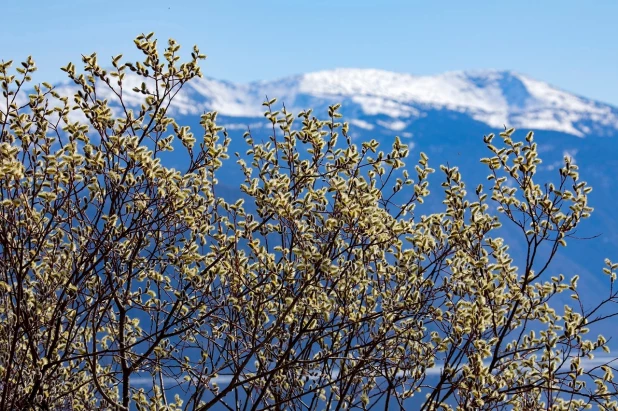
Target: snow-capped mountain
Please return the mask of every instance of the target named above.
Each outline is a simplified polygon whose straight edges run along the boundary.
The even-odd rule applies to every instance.
[[[223,115],[233,117],[261,117],[263,110],[261,104],[266,97],[276,97],[294,112],[311,107],[317,110],[335,102],[343,102],[346,118],[358,127],[370,128],[375,125],[362,119],[367,116],[387,116],[391,121],[381,120],[383,126],[399,132],[434,110],[444,110],[462,114],[493,128],[511,127],[562,132],[580,137],[591,136],[609,136],[618,134],[618,108],[571,94],[548,84],[514,72],[500,71],[451,72],[433,76],[418,76],[371,69],[336,69],[305,74],[273,81],[263,81],[246,84],[235,84],[208,78],[196,79],[189,83],[177,97],[174,107],[181,114],[197,114],[207,110],[215,110]]]
[[[601,137],[618,135],[618,108],[569,93],[546,83],[515,72],[491,70],[464,72],[452,72],[431,76],[418,76],[373,69],[336,69],[293,76],[273,81],[262,81],[240,84],[208,78],[194,78],[176,95],[172,104],[173,115],[196,115],[213,110],[232,118],[261,118],[264,110],[261,104],[265,99],[275,97],[294,113],[312,107],[316,113],[325,113],[327,106],[336,103],[343,103],[342,111],[353,126],[368,130],[379,128],[410,134],[418,120],[437,113],[448,113],[482,123],[493,129],[511,127],[559,132],[581,137],[591,136]],[[131,91],[132,87],[140,86],[144,78],[128,73],[124,81],[124,98],[126,103],[138,106],[143,102],[143,95]],[[60,94],[71,95],[77,91],[75,85],[63,84],[56,89]],[[110,91],[102,87],[98,90],[99,96],[113,101],[117,97]],[[239,128],[246,124],[231,122],[228,126]]]

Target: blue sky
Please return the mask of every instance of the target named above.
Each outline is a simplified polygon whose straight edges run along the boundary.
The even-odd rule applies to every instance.
[[[444,71],[493,68],[515,70],[581,95],[618,105],[618,1],[608,0],[583,1],[527,0],[510,1],[314,0],[212,1],[152,0],[145,2],[130,0],[62,0],[46,1],[1,0],[0,15],[4,16],[0,29],[0,59],[22,59],[31,53],[39,67],[38,81],[58,81],[65,78],[59,68],[70,61],[79,63],[80,55],[97,51],[102,59],[121,53],[133,59],[139,58],[131,40],[139,33],[155,31],[161,41],[173,37],[188,49],[197,43],[209,59],[202,65],[207,76],[240,82],[262,79],[273,79],[304,72],[341,67],[377,68],[420,75],[440,73]]]

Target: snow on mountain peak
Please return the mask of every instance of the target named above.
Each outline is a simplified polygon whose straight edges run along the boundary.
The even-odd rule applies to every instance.
[[[261,104],[265,98],[276,97],[292,111],[313,108],[320,110],[331,104],[342,102],[344,110],[354,114],[348,118],[366,126],[368,118],[363,117],[379,115],[390,117],[388,129],[401,130],[412,125],[415,120],[433,110],[449,110],[465,114],[494,128],[501,128],[505,125],[520,128],[559,131],[582,137],[590,134],[603,135],[615,135],[618,131],[618,109],[571,94],[542,82],[514,72],[493,70],[449,72],[432,76],[419,76],[374,69],[335,69],[304,74],[273,81],[260,81],[247,84],[238,84],[207,78],[194,79],[183,88],[172,103],[172,110],[181,115],[196,115],[208,110],[215,110],[226,116],[239,117],[261,117],[263,112]],[[129,90],[143,80],[128,74],[125,78],[126,97],[129,104],[139,105],[142,96]],[[111,91],[100,95],[113,101],[115,97]],[[75,86],[62,85],[67,94]]]
[[[304,75],[299,85],[299,91],[321,96],[347,96],[351,97],[364,96],[379,97],[403,103],[416,103],[441,106],[450,109],[465,107],[483,110],[490,110],[497,104],[503,104],[501,97],[495,90],[472,87],[460,73],[448,73],[436,76],[416,76],[372,69],[338,69],[330,71],[321,71]]]
[[[418,76],[375,69],[342,68],[309,73],[273,81],[261,81],[243,85],[237,85],[209,79],[201,79],[194,82],[188,92],[195,102],[187,107],[215,109],[225,115],[252,117],[260,114],[260,104],[266,96],[279,98],[289,109],[298,110],[313,107],[317,108],[338,102],[344,102],[344,109],[356,105],[364,115],[384,115],[403,121],[424,116],[428,110],[449,110],[467,114],[474,119],[495,128],[506,126],[559,131],[582,137],[592,132],[603,133],[603,127],[618,131],[618,110],[610,106],[598,103],[579,97],[523,75],[508,71],[490,70],[449,72],[432,76]]]
[[[618,113],[616,109],[579,97],[523,75],[507,71],[490,70],[463,72],[450,72],[433,76],[416,76],[371,69],[337,69],[306,74],[302,78],[298,87],[300,92],[331,99],[346,97],[359,104],[367,114],[384,114],[396,117],[404,117],[412,111],[400,109],[409,105],[417,111],[423,108],[444,109],[467,113],[473,118],[494,127],[510,126],[553,130],[583,136],[589,131],[578,122],[593,122],[618,129]],[[394,113],[392,109],[394,105],[400,107]]]

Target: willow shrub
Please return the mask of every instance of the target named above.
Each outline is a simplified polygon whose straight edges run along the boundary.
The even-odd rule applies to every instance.
[[[322,121],[306,110],[295,117],[284,109],[275,112],[275,100],[266,101],[266,121],[272,124],[271,140],[259,144],[246,132],[249,151],[237,159],[246,178],[240,187],[245,197],[232,204],[216,194],[217,179],[230,141],[224,129],[216,124],[216,112],[202,115],[200,137],[170,117],[170,103],[186,83],[201,74],[198,61],[204,57],[195,47],[188,62],[179,64],[178,45],[171,39],[161,58],[151,34],[134,40],[145,61],[120,63],[122,56],[113,57],[110,71],[99,67],[96,55],[84,56],[82,74],[71,63],[62,69],[79,89],[74,96],[64,96],[49,84],[29,86],[36,67],[31,58],[14,68],[11,62],[0,63],[3,96],[0,117],[0,409],[207,409],[213,407],[298,409],[404,407],[412,401],[423,409],[549,409],[616,408],[616,386],[611,363],[586,366],[596,352],[609,350],[603,336],[587,339],[589,325],[610,319],[616,292],[612,286],[598,305],[586,311],[577,303],[557,313],[553,300],[565,291],[577,298],[577,278],[543,277],[557,252],[591,210],[586,201],[590,190],[567,157],[554,183],[537,181],[538,152],[531,133],[519,142],[510,130],[486,137],[488,184],[468,193],[458,168],[440,166],[444,187],[430,195],[428,177],[433,172],[424,153],[410,172],[404,169],[409,150],[397,137],[389,150],[380,151],[377,141],[353,144],[335,104]],[[522,234],[513,239],[528,248],[526,256],[516,268],[506,241],[497,234],[502,223],[514,225]],[[160,158],[173,149],[184,151],[185,168],[168,168]],[[443,208],[422,216],[416,207],[431,195],[443,198]],[[616,265],[607,260],[608,283],[614,284]]]

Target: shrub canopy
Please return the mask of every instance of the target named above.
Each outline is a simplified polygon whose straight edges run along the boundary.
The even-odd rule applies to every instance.
[[[578,301],[577,278],[547,277],[556,253],[591,210],[587,203],[588,187],[568,157],[553,181],[537,181],[538,151],[531,132],[520,142],[512,129],[486,137],[488,181],[468,190],[457,167],[440,166],[442,185],[430,191],[428,177],[435,172],[423,152],[410,170],[405,168],[410,149],[397,138],[385,152],[376,140],[354,144],[335,104],[321,121],[309,109],[295,116],[271,100],[265,102],[265,118],[273,126],[270,140],[259,142],[246,132],[247,153],[236,156],[245,177],[238,200],[218,195],[220,172],[230,140],[214,112],[202,115],[200,136],[171,118],[170,103],[186,83],[202,73],[197,63],[204,57],[195,46],[188,62],[179,64],[178,45],[171,39],[161,58],[151,34],[138,36],[134,43],[145,55],[143,62],[121,63],[122,56],[113,57],[110,71],[100,67],[95,54],[83,57],[83,74],[71,63],[62,69],[79,89],[74,96],[61,95],[51,84],[34,85],[32,94],[26,95],[35,66],[31,58],[14,68],[11,61],[0,63],[3,97],[0,106],[0,409],[208,409],[215,406],[233,409],[323,409],[389,407],[432,409],[551,409],[616,408],[617,391],[611,361],[588,365],[595,352],[610,350],[604,337],[587,338],[588,326],[611,319],[617,295],[613,286],[618,265],[607,260],[608,293],[587,311]],[[181,170],[168,167],[161,158],[174,149],[186,159]],[[573,294],[574,304],[557,312],[555,298],[564,291]],[[521,243],[527,251],[516,266],[507,243]],[[442,208],[429,210],[423,203],[431,195],[442,199]],[[502,223],[516,228],[519,237],[501,238]]]

